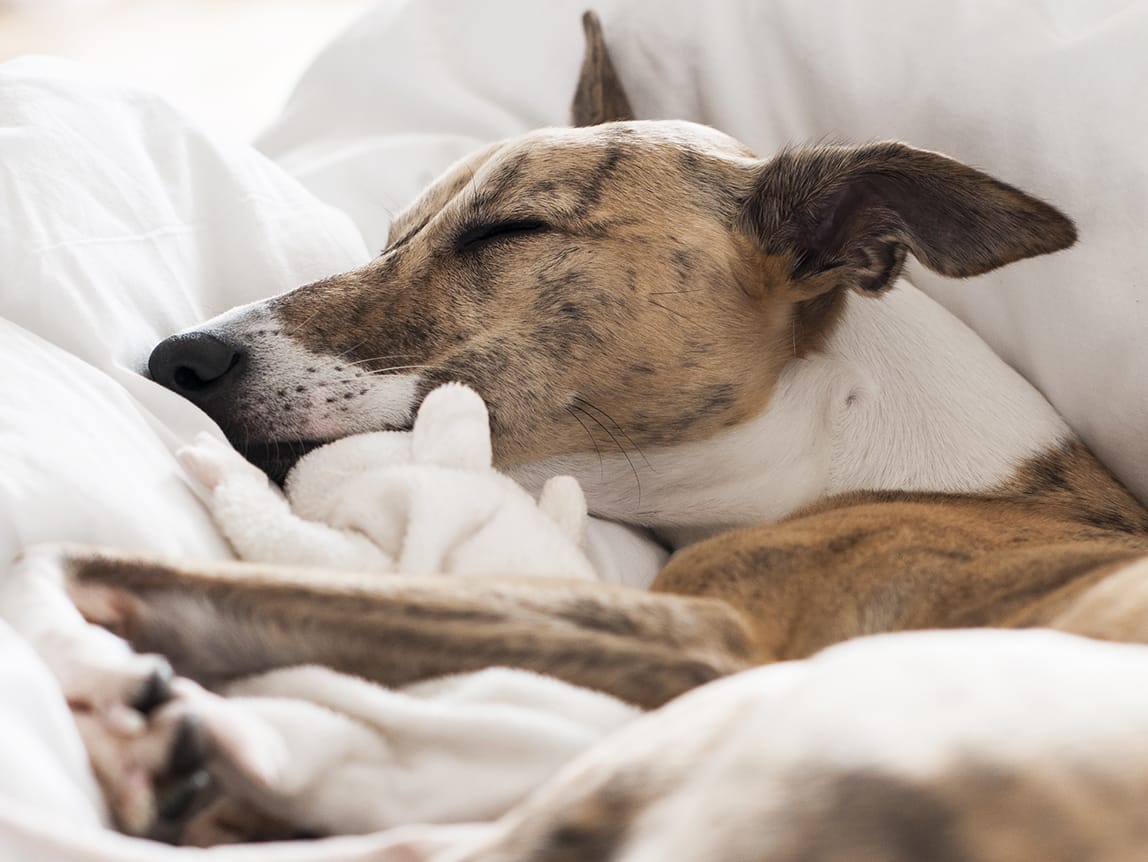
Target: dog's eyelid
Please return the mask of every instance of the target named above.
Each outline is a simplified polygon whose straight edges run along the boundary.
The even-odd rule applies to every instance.
[[[492,240],[522,236],[547,232],[553,229],[551,224],[541,219],[524,217],[476,224],[463,230],[458,236],[457,245],[459,249],[472,248]]]

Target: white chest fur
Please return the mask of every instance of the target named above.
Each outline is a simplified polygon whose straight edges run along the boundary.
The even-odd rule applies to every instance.
[[[979,493],[1007,481],[1020,464],[1068,436],[1070,431],[1041,394],[990,350],[969,328],[903,280],[880,300],[850,294],[845,312],[823,351],[787,365],[766,411],[748,423],[704,442],[647,450],[631,457],[586,455],[558,458],[515,470],[514,476],[529,486],[559,471],[579,477],[593,513],[654,528],[677,547],[729,527],[772,522],[826,496],[858,490],[895,490]]]
[[[881,301],[850,295],[845,324],[834,334],[827,353],[844,361],[855,378],[848,405],[835,412],[834,444],[828,494],[857,490],[897,490],[977,493],[1006,482],[1021,463],[1069,436],[1069,429],[1046,399],[1018,373],[1001,360],[973,331],[904,280]]]

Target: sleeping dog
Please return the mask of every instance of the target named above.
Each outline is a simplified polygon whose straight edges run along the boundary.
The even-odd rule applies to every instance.
[[[369,265],[227,314],[159,345],[150,360],[153,377],[196,402],[273,477],[313,445],[357,432],[408,427],[424,395],[447,380],[469,384],[488,404],[496,463],[530,489],[559,472],[577,476],[596,515],[647,527],[677,552],[647,591],[555,580],[365,578],[256,565],[205,567],[82,551],[35,557],[24,574],[58,578],[85,616],[127,639],[136,650],[166,655],[179,674],[209,685],[286,664],[317,663],[391,686],[499,664],[535,670],[651,708],[707,681],[751,667],[801,657],[857,636],[928,628],[1040,626],[1117,641],[1148,638],[1148,514],[1075,437],[1043,397],[961,324],[899,277],[907,254],[937,273],[962,278],[1070,246],[1077,236],[1070,220],[1046,203],[956,161],[898,143],[788,150],[765,160],[716,130],[685,122],[634,122],[592,18],[589,45],[574,108],[576,128],[543,130],[487,147],[449,170],[394,222],[388,248]],[[620,836],[656,826],[641,819],[643,778],[657,774],[661,748],[628,765],[632,792],[589,794],[571,839],[489,858],[615,858]],[[128,664],[108,645],[99,673],[86,673],[97,653],[76,648],[86,630],[76,621],[50,661],[74,700],[115,666],[122,697],[146,716],[172,696],[159,664]],[[556,823],[564,813],[553,793],[531,822]]]

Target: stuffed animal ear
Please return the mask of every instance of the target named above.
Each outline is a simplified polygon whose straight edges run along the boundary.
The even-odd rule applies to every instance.
[[[411,451],[412,463],[464,470],[478,471],[491,468],[493,462],[488,413],[480,396],[468,387],[458,383],[449,383],[437,388],[427,395],[419,409],[412,431]]]
[[[1072,222],[1057,209],[1001,181],[942,155],[893,142],[857,147],[822,147],[784,152],[756,169],[752,190],[742,215],[744,226],[767,254],[787,257],[790,281],[805,298],[843,286],[874,295],[891,286],[898,276],[908,251],[931,270],[953,278],[978,275],[1017,260],[1068,248],[1078,236]]]
[[[566,536],[579,548],[584,548],[588,523],[588,511],[584,494],[578,481],[570,476],[556,476],[547,481],[542,490],[539,501],[539,509],[554,522]]]
[[[586,11],[582,19],[585,38],[584,58],[577,87],[571,105],[571,125],[576,126],[590,126],[613,121],[631,120],[635,118],[625,91],[621,84],[606,47],[600,21],[594,12]]]

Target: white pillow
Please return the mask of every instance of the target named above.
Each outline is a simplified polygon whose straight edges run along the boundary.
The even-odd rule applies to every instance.
[[[589,4],[600,12],[616,65],[639,117],[692,119],[718,126],[766,155],[787,144],[831,139],[857,142],[893,138],[950,154],[1049,200],[1077,220],[1082,239],[1071,251],[1014,265],[977,279],[954,283],[912,265],[908,277],[970,324],[1004,357],[1039,387],[1092,447],[1144,501],[1148,501],[1148,305],[1143,272],[1148,271],[1148,156],[1148,113],[1142,109],[1148,39],[1148,1],[1100,0],[1092,3],[886,0],[769,0],[662,0],[552,0],[536,4],[514,0],[393,0],[378,7],[328,48],[304,77],[283,115],[261,138],[261,147],[317,193],[355,217],[372,247],[383,245],[390,211],[408,203],[424,180],[475,145],[546,124],[564,124],[581,54],[580,14]]]
[[[40,541],[82,541],[194,558],[230,556],[230,552],[182,476],[171,450],[213,424],[188,402],[137,375],[149,350],[162,336],[227,308],[360,263],[368,256],[356,228],[341,214],[317,201],[271,163],[246,147],[229,147],[208,140],[157,98],[98,79],[81,68],[37,59],[0,65],[0,465],[0,579],[21,547]],[[68,832],[99,822],[100,804],[74,724],[46,669],[0,622],[0,702],[0,858],[75,859],[73,850],[24,852],[10,821],[39,829],[36,811],[50,810],[68,822]],[[106,839],[84,839],[92,848]]]
[[[178,469],[170,451],[213,423],[188,402],[138,376],[152,346],[163,337],[219,311],[355,265],[369,257],[356,229],[342,214],[318,202],[257,152],[212,142],[156,97],[93,78],[92,72],[53,61],[24,60],[0,66],[0,363],[6,371],[0,377],[0,577],[21,546],[44,540],[76,540],[193,557],[228,557],[228,550]]]

